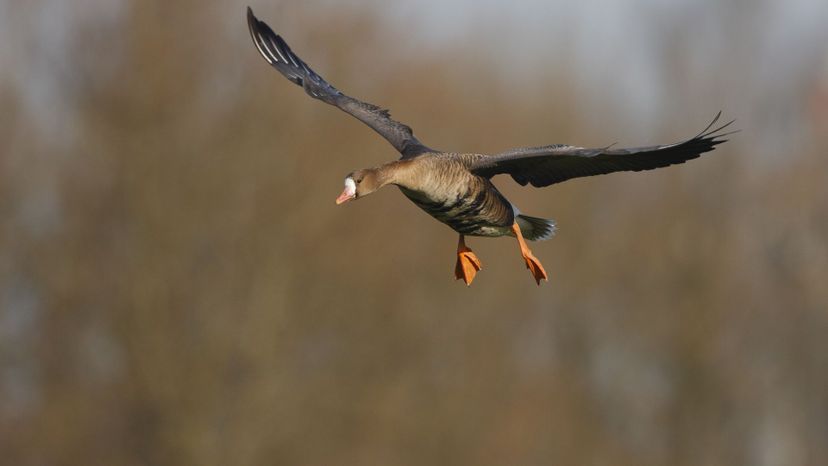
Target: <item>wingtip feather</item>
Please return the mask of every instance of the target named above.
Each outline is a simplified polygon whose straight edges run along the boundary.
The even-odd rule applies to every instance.
[[[302,86],[305,78],[314,74],[291,50],[287,43],[264,22],[257,18],[250,7],[248,7],[248,24],[251,37],[258,51],[269,64],[274,67],[293,83]]]
[[[694,138],[692,139],[695,139],[703,137],[707,134],[709,134],[708,131],[712,127],[714,126],[716,122],[720,119],[722,112],[720,109],[711,122]]]

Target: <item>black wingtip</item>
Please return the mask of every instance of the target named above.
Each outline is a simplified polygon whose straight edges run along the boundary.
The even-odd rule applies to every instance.
[[[258,38],[256,37],[255,32],[257,28],[259,22],[257,18],[254,14],[251,7],[247,5],[247,20],[249,31],[254,42],[258,42]]]
[[[693,140],[702,139],[715,139],[725,137],[741,131],[739,129],[726,132],[721,131],[731,126],[736,120],[734,119],[712,129],[719,120],[723,112],[720,110],[713,119]]]
[[[712,130],[706,132],[700,137],[705,138],[718,139],[737,133],[741,131],[740,129],[732,130],[725,132],[721,132],[725,129],[731,126],[736,120],[734,119]]]
[[[275,66],[280,60],[268,44],[267,41],[276,37],[276,35],[268,25],[257,18],[250,7],[248,5],[247,12],[247,19],[249,31],[252,39],[259,52],[263,57],[271,66]]]
[[[712,126],[713,127],[718,120],[720,119],[722,113],[721,109],[715,116],[711,122],[700,132],[693,139],[701,138],[710,133],[708,133],[708,132]]]
[[[293,52],[285,41],[265,22],[256,18],[249,6],[248,9],[248,21],[249,31],[254,44],[265,61],[293,83],[304,87],[306,80],[314,81],[314,86],[332,88],[321,77],[314,72],[297,56]],[[326,89],[323,93],[332,94],[336,90]],[[315,98],[320,95],[310,94]]]

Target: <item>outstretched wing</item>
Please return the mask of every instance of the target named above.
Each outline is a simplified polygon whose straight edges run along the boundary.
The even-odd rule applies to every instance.
[[[358,119],[373,129],[387,140],[402,154],[402,158],[409,158],[432,150],[422,144],[414,135],[410,127],[392,119],[388,110],[347,96],[328,83],[295,54],[280,36],[276,34],[266,23],[257,19],[248,6],[247,16],[250,34],[258,50],[268,63],[292,82],[303,87],[310,96],[335,106]]]
[[[674,144],[622,149],[599,148],[589,149],[560,144],[540,147],[517,149],[491,156],[480,157],[470,168],[472,172],[487,177],[507,173],[517,182],[522,185],[529,183],[536,187],[542,187],[561,182],[574,178],[604,174],[621,171],[638,171],[655,169],[681,163],[698,157],[702,154],[713,150],[715,146],[726,141],[722,138],[734,132],[720,133],[734,121],[731,121],[713,130],[709,129],[720,119],[720,111],[711,123],[698,135],[688,140]]]

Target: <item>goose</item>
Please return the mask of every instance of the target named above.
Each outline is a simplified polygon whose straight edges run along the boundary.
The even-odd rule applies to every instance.
[[[459,234],[454,278],[470,285],[482,267],[481,262],[465,242],[465,236],[499,237],[508,236],[516,238],[522,258],[537,284],[549,278],[543,266],[525,242],[547,240],[555,234],[556,226],[553,220],[525,215],[498,190],[491,180],[495,175],[508,174],[522,186],[544,187],[575,178],[625,171],[649,170],[686,162],[712,150],[733,132],[723,132],[733,121],[714,128],[721,115],[721,110],[709,125],[694,137],[678,143],[631,148],[588,148],[559,144],[515,149],[493,155],[439,151],[426,146],[415,137],[410,127],[392,118],[388,110],[346,95],[327,82],[294,53],[282,37],[277,34],[248,7],[247,18],[250,34],[257,49],[267,63],[296,85],[302,86],[308,95],[336,107],[361,121],[387,140],[402,155],[399,159],[375,167],[356,170],[345,176],[343,192],[335,199],[337,205],[362,198],[388,185],[394,185],[418,207]]]

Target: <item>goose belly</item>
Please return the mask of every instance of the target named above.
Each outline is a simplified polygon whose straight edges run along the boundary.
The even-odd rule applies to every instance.
[[[426,199],[403,190],[407,197],[420,208],[439,221],[447,225],[460,234],[472,236],[485,236],[496,237],[510,234],[510,227],[513,222],[513,214],[510,207],[506,209],[501,206],[499,200],[490,195],[486,191],[482,191],[474,195],[461,195],[443,200]]]

